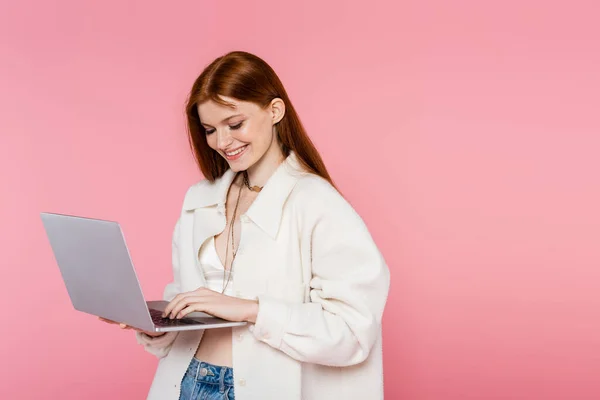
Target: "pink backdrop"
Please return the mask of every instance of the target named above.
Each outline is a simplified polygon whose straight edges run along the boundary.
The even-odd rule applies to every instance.
[[[73,311],[37,214],[41,211],[67,212],[121,221],[147,297],[159,297],[170,275],[170,235],[186,188],[199,179],[185,140],[182,109],[186,94],[197,73],[212,59],[232,49],[249,50],[265,58],[278,72],[337,183],[368,224],[392,269],[392,287],[384,322],[385,398],[412,400],[519,399],[600,399],[600,185],[599,134],[600,52],[597,2],[507,1],[503,2],[414,0],[401,2],[249,1],[35,1],[2,1],[0,7],[0,215],[1,271],[3,314],[0,399],[143,399],[157,361],[136,345],[132,334]]]

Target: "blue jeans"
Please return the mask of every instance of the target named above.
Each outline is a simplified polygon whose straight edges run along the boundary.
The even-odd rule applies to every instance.
[[[190,363],[182,381],[181,387],[180,400],[234,400],[234,385],[233,368],[218,366],[200,361],[194,357]]]

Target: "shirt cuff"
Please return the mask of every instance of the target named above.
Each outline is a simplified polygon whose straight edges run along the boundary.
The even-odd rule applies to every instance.
[[[267,296],[258,296],[259,306],[255,325],[251,330],[254,336],[259,340],[277,349],[280,349],[285,328],[288,324],[291,314],[291,304],[281,300],[271,298]]]

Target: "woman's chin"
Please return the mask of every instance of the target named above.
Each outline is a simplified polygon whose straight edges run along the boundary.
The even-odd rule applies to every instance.
[[[237,161],[228,161],[229,166],[232,171],[235,172],[239,172],[247,170],[249,167],[246,162],[241,162],[241,160]]]

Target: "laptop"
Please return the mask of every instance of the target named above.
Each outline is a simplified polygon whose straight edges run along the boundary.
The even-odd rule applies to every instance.
[[[246,322],[232,322],[199,312],[191,313],[181,319],[162,318],[162,313],[169,302],[160,300],[154,301],[145,301],[120,225],[116,222],[77,216],[42,212],[41,218],[52,249],[73,306],[76,310],[128,325],[148,332],[162,332],[209,329],[246,325]]]

